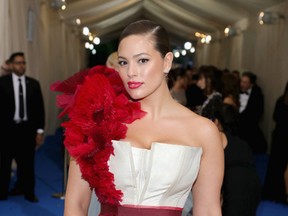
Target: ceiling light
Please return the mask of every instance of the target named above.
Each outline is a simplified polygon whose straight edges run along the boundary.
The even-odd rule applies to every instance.
[[[237,29],[234,28],[230,26],[228,26],[224,29],[224,33],[226,37],[229,37],[237,35]]]
[[[205,38],[205,43],[209,44],[212,39],[211,35],[207,35]]]
[[[100,44],[100,38],[99,37],[95,37],[93,40],[93,43],[96,45]]]
[[[89,34],[89,28],[88,27],[84,27],[82,32],[84,36],[85,35],[88,36]]]
[[[284,18],[284,16],[279,14],[275,12],[271,12],[265,11],[267,12],[261,11],[258,16],[258,20],[261,25],[266,24],[273,24],[277,22],[280,18]]]
[[[57,10],[59,9],[64,10],[66,9],[66,1],[64,0],[52,0],[51,3],[51,7]]]
[[[186,42],[185,41],[184,48],[188,50],[191,49],[192,45],[192,43],[190,42]]]
[[[76,24],[79,25],[81,24],[81,21],[78,17],[76,20]]]
[[[180,52],[176,50],[175,52],[174,50],[174,56],[175,58],[179,58],[180,56]]]

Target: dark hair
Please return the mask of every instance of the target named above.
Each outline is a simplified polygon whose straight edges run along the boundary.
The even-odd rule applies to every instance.
[[[257,80],[257,76],[253,73],[249,71],[247,71],[243,73],[242,76],[243,77],[244,76],[248,77],[251,83],[251,84],[255,84]]]
[[[206,86],[204,90],[205,95],[209,95],[215,91],[221,92],[221,88],[222,84],[221,81],[222,71],[220,70],[216,67],[212,65],[202,65],[204,66],[200,66],[198,70],[199,77],[204,76],[206,84]]]
[[[234,135],[237,135],[238,133],[238,129],[239,113],[237,109],[233,106],[229,104],[225,104],[223,103],[216,107],[216,105],[214,111],[213,109],[214,120],[217,119],[220,123],[222,127],[224,132],[230,132]]]
[[[199,80],[199,74],[198,73],[194,73],[192,76],[192,80],[197,81]]]
[[[8,61],[11,63],[13,63],[15,58],[18,56],[20,56],[24,57],[24,53],[22,52],[14,52],[16,53],[12,53],[9,58]]]
[[[174,83],[176,82],[178,78],[183,78],[187,77],[186,72],[186,70],[184,68],[180,67],[176,68],[171,69],[168,75],[168,85],[169,89],[173,87]]]
[[[159,51],[163,58],[166,54],[172,50],[170,50],[170,46],[169,37],[167,31],[160,25],[153,22],[149,20],[139,20],[128,25],[122,32],[119,39],[119,43],[125,38],[132,35],[150,35],[154,42],[155,48],[158,52]]]
[[[222,94],[223,98],[227,97],[228,96],[232,96],[234,101],[238,108],[240,105],[239,99],[240,89],[240,83],[236,76],[232,75],[234,74],[228,73],[230,74],[225,74],[223,75],[221,81],[222,79]]]

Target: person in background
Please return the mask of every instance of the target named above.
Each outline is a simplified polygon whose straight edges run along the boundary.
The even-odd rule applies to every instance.
[[[116,51],[112,53],[108,56],[108,57],[106,61],[106,66],[110,68],[115,68],[113,69],[117,70],[118,64],[117,52]]]
[[[203,90],[198,87],[197,84],[199,77],[194,68],[189,68],[186,70],[186,74],[188,79],[188,84],[186,90],[187,106],[190,110],[195,111],[197,111],[197,108],[203,104],[206,98],[206,97],[203,92]]]
[[[9,59],[5,61],[1,66],[1,76],[11,74],[12,70],[11,66],[11,62],[9,60]]]
[[[224,179],[222,187],[222,216],[255,216],[259,204],[261,199],[261,184],[255,167],[253,155],[250,146],[238,136],[238,122],[239,114],[237,109],[232,105],[223,103],[223,104],[213,110],[211,110],[214,122],[219,129],[222,139],[222,143],[224,148],[225,160]]]
[[[239,123],[239,133],[240,137],[246,141],[251,147],[254,154],[262,154],[267,152],[267,143],[263,133],[259,125],[261,119],[263,115],[264,109],[264,97],[261,88],[257,85],[256,80],[257,82],[257,77],[254,73],[250,72],[244,72],[241,77],[240,87],[241,91],[240,96],[240,106],[239,110],[240,114]]]
[[[235,76],[235,77],[239,82],[240,84],[240,72],[238,70],[234,70],[230,73],[234,76]]]
[[[210,115],[211,111],[211,108],[213,111],[214,107],[219,107],[219,104],[222,104],[221,83],[221,79],[222,73],[219,69],[214,66],[211,65],[207,66],[204,65],[200,67],[198,71],[199,75],[199,79],[197,83],[197,84],[203,91],[206,97],[206,99],[197,112],[201,115],[205,117],[210,119],[209,113]]]
[[[187,105],[186,91],[188,79],[187,80],[186,71],[182,68],[176,68],[171,70],[168,76],[169,76],[169,79],[171,79],[173,84],[172,85],[170,89],[170,92],[173,98],[179,103],[185,106]]]
[[[44,105],[40,85],[38,81],[25,75],[26,69],[26,64],[25,57],[23,52],[18,52],[11,54],[9,60],[11,64],[12,74],[0,77],[0,99],[1,103],[0,110],[0,129],[1,133],[0,154],[0,200],[6,200],[8,197],[8,192],[10,180],[12,158],[16,160],[17,166],[17,181],[14,187],[9,193],[11,195],[19,195],[24,194],[25,199],[31,202],[39,202],[34,190],[35,185],[34,164],[34,159],[35,149],[39,147],[43,141],[44,126],[45,120]]]
[[[228,74],[223,74],[222,79],[222,91],[223,103],[228,104],[229,104],[235,107],[235,109],[239,110],[240,104],[239,98],[240,90],[240,85],[239,81],[235,76],[230,73],[226,73]]]
[[[65,199],[65,206],[64,215],[87,215],[91,194],[91,188],[94,188],[101,205],[100,215],[143,215],[180,216],[182,209],[191,190],[193,194],[193,216],[221,216],[220,196],[223,174],[224,157],[221,142],[217,128],[211,121],[196,114],[174,100],[171,95],[167,83],[167,75],[170,71],[173,59],[173,54],[170,50],[168,35],[163,27],[149,20],[139,20],[127,26],[120,35],[118,50],[119,73],[107,68],[92,68],[81,87],[78,85],[73,106],[66,110],[71,119],[66,123],[65,140],[65,145],[72,157],[69,169],[69,176]],[[125,92],[119,94],[120,89],[118,75],[121,80]]]
[[[287,134],[288,122],[288,83],[287,81],[284,93],[277,99],[276,104],[274,109],[273,118],[276,124],[273,132],[272,137],[271,151],[265,180],[263,188],[263,199],[266,200],[276,201],[276,202],[288,204],[288,170],[288,138]]]

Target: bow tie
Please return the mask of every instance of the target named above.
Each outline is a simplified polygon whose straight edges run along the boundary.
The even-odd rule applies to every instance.
[[[241,91],[241,94],[244,94],[249,95],[249,92],[247,91]]]

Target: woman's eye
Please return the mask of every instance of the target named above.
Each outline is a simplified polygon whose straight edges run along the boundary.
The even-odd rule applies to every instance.
[[[125,61],[120,61],[117,63],[121,66],[123,66],[127,64],[127,62]]]
[[[142,64],[148,62],[150,60],[148,59],[140,59],[139,62],[140,63]]]

